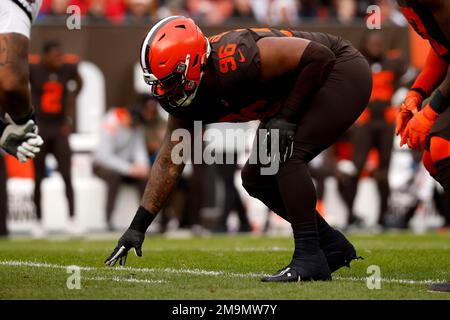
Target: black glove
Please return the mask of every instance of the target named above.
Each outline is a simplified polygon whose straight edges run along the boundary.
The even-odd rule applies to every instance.
[[[142,245],[145,238],[145,233],[130,229],[127,229],[126,231],[119,240],[117,245],[111,255],[105,260],[105,264],[109,266],[114,266],[119,259],[119,265],[124,266],[126,262],[128,252],[131,248],[135,248],[134,249],[136,256],[141,257],[142,255]]]
[[[109,266],[114,266],[119,259],[119,265],[124,266],[126,262],[128,251],[132,248],[134,249],[136,256],[141,257],[142,255],[142,245],[145,238],[145,233],[148,227],[156,216],[152,214],[147,210],[144,207],[140,206],[130,226],[122,236],[119,240],[117,245],[111,255],[106,259],[104,263]]]
[[[293,151],[293,146],[294,138],[296,130],[296,124],[291,123],[281,118],[272,118],[266,123],[265,128],[268,131],[267,134],[266,144],[267,148],[267,154],[270,158],[271,154],[271,138],[272,130],[278,130],[279,138],[279,150],[280,162],[284,162],[288,160],[291,156]]]

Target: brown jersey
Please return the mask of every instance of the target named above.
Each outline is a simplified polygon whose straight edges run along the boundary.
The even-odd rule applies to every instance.
[[[429,8],[422,4],[416,0],[397,0],[401,11],[415,31],[423,38],[427,40],[438,55],[448,62],[450,62],[450,42],[445,36]]]
[[[39,63],[34,65],[30,65],[30,80],[32,96],[32,101],[36,111],[37,120],[44,126],[47,124],[51,125],[64,124],[67,116],[67,96],[69,92],[68,85],[71,80],[75,79],[78,73],[77,70],[77,64],[65,64],[57,71],[52,71],[43,63]]]
[[[292,75],[274,83],[263,83],[260,78],[260,61],[259,50],[256,43],[259,39],[266,37],[296,37],[318,42],[328,47],[336,55],[336,64],[362,55],[347,41],[342,38],[322,33],[314,33],[263,28],[231,30],[209,38],[211,46],[211,55],[208,61],[207,75],[212,81],[202,80],[196,96],[191,105],[184,107],[172,107],[161,101],[162,107],[170,114],[176,117],[187,120],[201,120],[208,123],[215,122],[242,122],[254,120],[265,120],[275,115],[281,107],[283,101],[290,92],[295,81],[296,75]]]

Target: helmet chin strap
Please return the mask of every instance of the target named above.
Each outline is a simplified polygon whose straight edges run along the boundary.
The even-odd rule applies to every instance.
[[[180,107],[187,106],[191,103],[193,98],[191,99],[192,94],[188,96],[187,97],[186,93],[184,98],[177,101],[177,105],[182,106]],[[184,78],[186,79],[187,74],[189,67],[190,58],[190,54],[187,54],[186,57],[185,62],[186,68],[184,74]],[[178,101],[180,101],[183,100],[182,102],[178,104]],[[196,91],[195,89],[195,91],[194,94]]]
[[[190,94],[187,99],[180,104],[180,107],[186,107],[190,105],[195,97],[199,86],[196,86],[196,87],[193,93]]]
[[[183,101],[180,105],[180,107],[185,107],[190,105],[194,99],[198,90],[199,85],[197,85],[193,93],[190,94],[188,98]],[[207,44],[207,50],[205,54],[202,58],[201,65],[202,63],[202,65],[206,63],[206,61],[210,55],[211,51],[211,47],[209,42],[207,38],[205,37]],[[189,60],[190,56],[188,55],[187,54],[186,63],[187,67],[186,70],[185,75],[187,74],[187,70],[189,66]],[[205,72],[202,71],[201,70],[199,84]]]

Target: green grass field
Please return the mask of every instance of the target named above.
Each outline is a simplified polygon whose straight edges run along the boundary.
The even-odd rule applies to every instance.
[[[260,275],[274,272],[283,267],[291,260],[292,240],[285,238],[241,236],[218,236],[184,239],[167,239],[163,237],[148,237],[144,244],[144,257],[136,258],[133,252],[129,255],[126,268],[105,268],[102,263],[115,245],[116,240],[72,240],[32,241],[28,239],[0,240],[0,299],[446,299],[450,300],[450,293],[436,293],[427,291],[429,281],[450,280],[450,235],[431,234],[420,236],[408,234],[387,234],[383,235],[356,235],[351,238],[364,260],[353,261],[351,269],[344,268],[335,273],[333,281],[324,282],[271,284],[259,282]],[[367,267],[376,264],[381,270],[381,290],[371,290],[367,288]],[[69,276],[66,267],[72,265],[81,266],[81,289],[68,289],[66,283]]]

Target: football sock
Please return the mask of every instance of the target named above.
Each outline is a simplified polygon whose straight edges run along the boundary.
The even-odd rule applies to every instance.
[[[319,237],[321,242],[326,242],[335,236],[335,232],[334,230],[326,221],[320,214],[320,213],[316,211],[317,228],[318,230]]]
[[[332,231],[332,229],[331,227],[316,209],[315,213],[316,215],[317,227],[319,234],[324,234],[328,232],[328,231]]]
[[[320,250],[318,229],[316,219],[316,193],[314,185],[309,173],[307,166],[303,161],[295,159],[291,159],[281,166],[277,175],[277,179],[282,200],[294,233],[295,246],[294,259],[306,254],[314,253]]]
[[[317,231],[293,231],[294,237],[295,248],[293,256],[293,260],[301,259],[306,256],[312,255],[316,253],[320,250],[319,240],[319,236]]]

